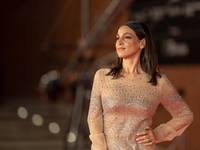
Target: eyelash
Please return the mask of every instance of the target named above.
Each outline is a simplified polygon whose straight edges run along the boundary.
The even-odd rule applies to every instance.
[[[129,38],[132,38],[128,36],[124,38],[131,39]]]
[[[128,36],[124,37],[127,39],[131,39],[132,38]],[[119,37],[116,37],[116,40],[119,40]]]

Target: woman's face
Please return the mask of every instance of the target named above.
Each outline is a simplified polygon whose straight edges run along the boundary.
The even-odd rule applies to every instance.
[[[123,58],[134,58],[136,56],[140,56],[141,50],[141,48],[144,48],[143,44],[143,40],[145,39],[140,40],[132,29],[127,26],[121,26],[118,30],[118,32],[116,36],[116,49],[118,56],[118,57]]]

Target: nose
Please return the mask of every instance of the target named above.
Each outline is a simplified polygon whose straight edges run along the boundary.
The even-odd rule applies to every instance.
[[[118,45],[122,45],[123,43],[122,39],[120,37],[117,42]]]

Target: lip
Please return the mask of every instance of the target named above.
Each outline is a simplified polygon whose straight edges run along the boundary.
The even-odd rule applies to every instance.
[[[119,51],[122,51],[126,49],[122,47],[120,47],[116,49]]]

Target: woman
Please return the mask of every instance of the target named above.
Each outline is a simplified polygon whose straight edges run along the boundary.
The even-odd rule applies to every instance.
[[[193,120],[193,114],[190,109],[175,89],[166,76],[159,73],[156,53],[153,41],[147,26],[141,22],[135,21],[131,21],[121,25],[116,36],[116,49],[118,57],[116,66],[110,69],[101,69],[96,72],[94,79],[88,117],[88,122],[91,134],[90,138],[92,142],[92,150],[157,150],[155,144],[160,142],[172,140],[175,137],[181,135]],[[162,124],[153,130],[151,128],[152,122],[152,118],[159,104],[162,104],[173,117],[170,121],[165,124]]]

